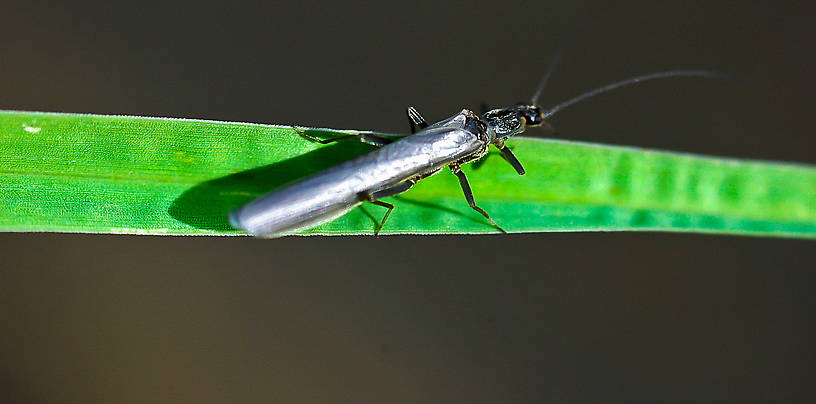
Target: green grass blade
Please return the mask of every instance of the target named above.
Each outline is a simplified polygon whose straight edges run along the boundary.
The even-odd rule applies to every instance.
[[[304,140],[289,127],[195,120],[0,111],[0,231],[29,231],[201,235],[236,235],[225,219],[229,211],[266,192],[372,149],[368,146],[352,141],[323,146]],[[650,230],[765,235],[816,238],[816,167],[809,166],[730,160],[554,140],[516,139],[509,143],[529,174],[520,177],[500,158],[492,154],[483,165],[466,167],[477,202],[509,232]],[[444,173],[424,180],[404,195],[388,199],[397,206],[382,233],[483,233],[496,231],[477,213],[468,208],[455,177]],[[314,234],[371,234],[384,209],[365,205],[339,219],[308,231]],[[310,134],[335,137],[340,131],[309,129]]]

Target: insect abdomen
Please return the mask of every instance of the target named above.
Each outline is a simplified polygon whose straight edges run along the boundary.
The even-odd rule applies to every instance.
[[[230,223],[235,227],[257,236],[270,237],[283,235],[330,221],[346,213],[362,202],[360,195],[349,189],[338,189],[334,187],[320,187],[303,190],[299,182],[278,191],[267,194],[232,212],[229,217]]]

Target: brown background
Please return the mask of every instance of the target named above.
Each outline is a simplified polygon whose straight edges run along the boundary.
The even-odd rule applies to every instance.
[[[274,240],[49,234],[0,234],[0,396],[18,401],[68,402],[425,401],[614,401],[633,400],[796,401],[816,398],[815,243],[807,241],[695,235],[614,233],[444,237],[317,237]],[[302,2],[270,3],[69,3],[7,2],[0,13],[0,108],[201,118],[396,131],[406,130],[405,107],[414,104],[432,121],[484,100],[498,106],[528,98],[558,45],[576,33],[542,100],[551,105],[595,86],[640,73],[679,68],[707,68],[729,73],[740,80],[734,84],[689,80],[668,80],[619,91],[566,110],[554,122],[565,138],[727,156],[815,163],[812,103],[814,95],[814,10],[753,2],[563,2],[510,3],[477,0],[455,4],[418,1],[364,5]]]

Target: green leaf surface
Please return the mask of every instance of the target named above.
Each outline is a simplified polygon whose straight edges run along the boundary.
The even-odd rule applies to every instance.
[[[0,231],[37,231],[189,235],[238,235],[227,223],[227,213],[262,194],[372,149],[352,140],[323,146],[306,140],[284,126],[178,119],[0,111]],[[497,155],[490,155],[482,165],[465,167],[478,203],[508,232],[649,230],[763,235],[816,238],[816,167],[715,158],[564,141],[517,138],[508,143],[528,171],[521,177]],[[396,206],[382,234],[488,233],[496,230],[466,204],[456,177],[445,172],[427,179],[400,196],[387,199]],[[365,205],[336,220],[305,232],[312,234],[372,234],[385,209],[371,205]],[[312,136],[331,137],[355,131],[307,129]]]

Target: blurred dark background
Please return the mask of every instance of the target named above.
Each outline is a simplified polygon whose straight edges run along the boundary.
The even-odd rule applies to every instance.
[[[600,401],[811,401],[816,398],[816,321],[813,317],[816,247],[813,241],[653,233],[592,233],[441,237],[293,237],[277,240],[52,234],[0,234],[0,396],[8,402],[226,402],[286,401],[577,402]],[[564,111],[554,121],[564,138],[726,156],[815,163],[811,97],[814,93],[814,10],[761,2],[501,2],[478,0],[458,4],[430,1],[360,4],[335,2],[177,3],[5,2],[0,13],[0,108],[9,109],[182,117],[405,132],[404,107],[414,104],[431,121],[485,101],[498,106],[529,98],[559,45],[574,37],[541,102],[551,105],[596,86],[641,73],[680,68],[705,68],[734,75],[736,83],[684,79],[666,80],[617,91]]]

